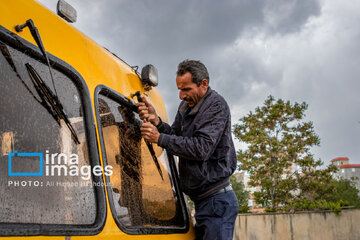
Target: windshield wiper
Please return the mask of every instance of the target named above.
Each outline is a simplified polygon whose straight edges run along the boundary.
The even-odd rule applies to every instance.
[[[30,76],[31,81],[33,82],[34,86],[40,97],[43,100],[42,103],[44,106],[51,114],[59,124],[60,126],[60,120],[63,120],[67,126],[71,133],[74,141],[78,144],[80,144],[80,142],[76,133],[66,113],[64,112],[63,107],[59,99],[58,98],[47,85],[36,71],[33,66],[28,63],[25,64],[25,65]]]
[[[162,179],[163,180],[164,180],[161,168],[157,158],[154,150],[152,144],[148,141],[144,139],[145,142],[152,157],[155,164],[160,175]],[[131,95],[131,97],[132,97],[136,96],[139,103],[143,101],[141,95],[140,91],[135,92],[137,93]]]
[[[64,120],[71,133],[74,140],[77,144],[80,144],[77,135],[66,114],[63,110],[63,106],[59,100],[54,81],[53,74],[52,74],[50,62],[41,39],[38,29],[35,26],[32,19],[28,19],[25,24],[15,26],[15,31],[20,32],[26,27],[28,27],[30,31],[33,38],[37,44],[38,47],[42,53],[46,61],[46,63],[49,69],[50,75],[55,93],[55,95],[52,91],[41,78],[39,74],[35,70],[29,63],[25,64],[29,73],[31,79],[36,89],[43,101],[42,103],[45,107],[54,117],[60,125],[60,119]]]

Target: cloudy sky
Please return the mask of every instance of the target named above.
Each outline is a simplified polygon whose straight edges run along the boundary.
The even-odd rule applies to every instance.
[[[179,100],[175,80],[176,64],[185,59],[201,60],[208,67],[211,87],[223,95],[228,102],[232,111],[232,122],[236,123],[242,117],[263,103],[269,94],[293,102],[305,102],[309,105],[306,120],[311,120],[321,140],[321,146],[311,149],[316,158],[320,158],[327,164],[335,157],[349,157],[351,163],[360,163],[360,99],[359,95],[360,85],[359,77],[360,73],[360,1],[318,0],[226,0],[222,1],[210,0],[183,0],[179,1],[157,0],[66,0],[77,10],[78,20],[74,26],[103,46],[109,49],[131,65],[143,66],[150,62],[159,69],[159,88],[163,95],[170,122],[174,119]],[[43,4],[55,12],[57,0],[39,0]],[[236,147],[242,149],[245,145],[236,140]]]

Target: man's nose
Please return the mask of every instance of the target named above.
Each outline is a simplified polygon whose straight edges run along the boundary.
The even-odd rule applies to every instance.
[[[186,94],[181,91],[180,90],[179,95],[180,100],[183,100],[186,96]]]

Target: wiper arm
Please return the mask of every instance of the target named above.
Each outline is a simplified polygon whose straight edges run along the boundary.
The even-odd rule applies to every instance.
[[[49,59],[47,55],[43,44],[38,30],[35,26],[32,20],[33,19],[28,19],[25,24],[15,26],[15,30],[18,32],[22,32],[23,28],[28,27],[30,31],[32,36],[43,55],[45,59],[48,66],[52,82],[55,91],[55,95],[58,96],[57,93],[54,82],[53,74],[52,73],[50,64]]]
[[[162,179],[164,182],[164,180],[161,168],[157,158],[154,150],[152,144],[148,141],[144,139],[145,142],[152,157],[155,164]],[[136,93],[131,96],[136,96],[138,100],[138,102],[142,102],[142,99],[140,91],[137,91]]]
[[[54,117],[58,122],[60,125],[60,120],[62,119],[64,121],[71,133],[74,141],[78,144],[80,144],[80,142],[76,133],[66,113],[64,112],[63,107],[59,99],[58,98],[41,78],[40,76],[32,66],[28,63],[25,64],[25,65],[36,90],[43,101],[44,105],[47,109]]]

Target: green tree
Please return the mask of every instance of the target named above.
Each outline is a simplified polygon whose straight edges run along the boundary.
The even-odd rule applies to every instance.
[[[321,190],[321,194],[326,193],[332,190],[327,184],[321,185],[322,180],[331,178],[330,174],[333,170],[333,168],[322,170],[315,169],[323,164],[320,160],[315,160],[313,156],[310,152],[310,148],[320,144],[319,137],[315,134],[312,122],[304,122],[305,112],[308,106],[305,102],[292,104],[289,101],[285,102],[281,99],[275,100],[271,95],[264,101],[264,106],[255,108],[255,113],[251,112],[246,116],[241,119],[239,124],[234,125],[234,133],[236,138],[248,144],[247,150],[239,150],[237,156],[241,164],[240,169],[247,171],[250,175],[249,186],[258,186],[262,189],[254,193],[255,202],[268,206],[274,209],[281,205],[285,205],[290,203],[295,199],[308,198],[315,199],[320,195],[316,192]]]
[[[312,201],[326,200],[326,198],[332,195],[336,187],[336,185],[331,175],[337,171],[338,171],[337,167],[331,164],[327,168],[323,169],[316,169],[315,167],[321,166],[323,162],[319,162],[319,166],[318,164],[312,166],[306,164],[303,161],[301,167],[302,171],[295,174],[296,177],[297,187],[299,194],[293,199],[300,200],[314,200]]]
[[[248,212],[249,209],[248,204],[249,195],[249,191],[245,190],[245,186],[244,186],[243,182],[239,181],[240,182],[236,181],[236,178],[233,174],[230,178],[230,182],[237,198],[239,206],[239,212],[243,213]]]
[[[330,202],[334,202],[343,201],[347,203],[347,205],[352,206],[356,208],[360,208],[360,202],[359,191],[355,186],[355,180],[357,179],[350,179],[352,180],[347,179],[343,179],[335,180],[336,179],[332,180],[334,185],[335,185],[335,188],[331,195],[326,198],[326,200]]]

